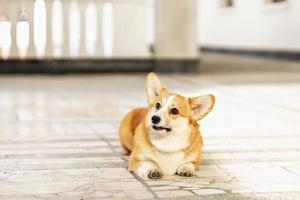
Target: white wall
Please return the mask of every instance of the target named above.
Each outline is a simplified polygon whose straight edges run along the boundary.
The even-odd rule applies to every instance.
[[[200,45],[207,47],[223,47],[227,48],[275,50],[294,51],[300,51],[300,0],[288,0],[286,4],[267,5],[263,3],[263,0],[234,0],[234,8],[228,8],[222,9],[219,5],[219,0],[199,0],[199,21],[198,19],[199,25],[198,38]]]

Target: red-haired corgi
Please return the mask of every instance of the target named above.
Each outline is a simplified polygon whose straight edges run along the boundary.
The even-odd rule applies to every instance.
[[[203,118],[212,110],[215,100],[214,95],[206,95],[186,98],[180,95],[173,93],[167,91],[156,74],[152,73],[147,75],[146,88],[149,106],[148,108],[138,108],[133,110],[126,115],[121,124],[119,132],[120,141],[122,145],[122,153],[125,155],[130,155],[129,162],[129,170],[136,173],[140,176],[156,179],[160,178],[164,175],[171,175],[175,174],[188,177],[196,176],[196,171],[199,169],[201,161],[201,151],[203,144],[202,138],[197,121]]]

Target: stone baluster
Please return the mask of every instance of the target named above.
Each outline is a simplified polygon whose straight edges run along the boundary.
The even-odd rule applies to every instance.
[[[60,1],[62,2],[63,10],[63,53],[62,58],[67,59],[65,58],[69,58],[70,54],[69,47],[69,20],[70,8],[69,10],[70,2],[68,1]]]

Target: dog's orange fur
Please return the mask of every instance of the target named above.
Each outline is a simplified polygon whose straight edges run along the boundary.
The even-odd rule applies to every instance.
[[[195,175],[195,171],[199,170],[201,161],[201,151],[203,144],[202,138],[197,121],[205,116],[211,110],[214,103],[214,98],[211,94],[208,98],[211,102],[211,105],[208,110],[195,118],[195,112],[198,110],[193,110],[193,106],[198,109],[194,104],[200,105],[201,110],[201,104],[197,103],[198,99],[192,98],[186,98],[180,95],[169,92],[160,84],[159,93],[154,99],[151,100],[148,93],[149,107],[147,108],[142,108],[134,109],[125,116],[121,124],[119,134],[120,141],[122,145],[122,153],[125,155],[130,155],[129,164],[129,171],[136,172],[145,165],[149,166],[148,175],[154,171],[152,170],[157,170],[163,174],[172,174],[176,173],[182,175]],[[185,132],[182,137],[182,141],[177,141],[184,143],[184,138],[187,138],[186,145],[177,152],[177,151],[162,152],[155,144],[151,136],[149,117],[155,108],[155,103],[168,100],[169,98],[173,98],[170,104],[170,107],[175,108],[179,111],[179,115],[173,115],[169,114],[169,108],[163,114],[169,122],[179,120],[186,121],[188,125]],[[147,80],[147,87],[149,87],[148,82],[154,79],[157,81],[159,80],[155,74],[149,73]],[[170,158],[169,165],[162,160]],[[175,127],[173,131],[177,131]],[[173,137],[172,135],[167,137]],[[170,143],[166,143],[167,146]]]
[[[130,155],[131,151],[132,151],[134,146],[133,145],[134,140],[133,140],[136,127],[138,126],[145,116],[147,112],[147,108],[137,108],[127,114],[123,120],[121,124],[119,137],[121,142],[122,142],[122,154],[125,155]]]

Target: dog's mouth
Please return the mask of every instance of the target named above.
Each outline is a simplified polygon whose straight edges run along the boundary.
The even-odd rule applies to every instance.
[[[155,130],[160,131],[167,130],[165,131],[169,132],[173,129],[169,128],[168,128],[160,126],[153,126],[151,127]]]

